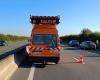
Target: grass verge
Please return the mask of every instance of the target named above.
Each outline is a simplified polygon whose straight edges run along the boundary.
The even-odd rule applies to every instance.
[[[7,41],[8,45],[4,46],[0,46],[0,55],[5,53],[6,52],[10,51],[19,47],[25,44],[27,44],[27,42],[25,41],[17,41],[11,42],[13,41]]]

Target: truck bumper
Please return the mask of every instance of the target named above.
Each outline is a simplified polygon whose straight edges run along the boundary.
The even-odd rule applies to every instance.
[[[44,62],[42,61],[51,62],[59,62],[60,58],[61,57],[38,57],[34,56],[36,57],[30,56],[29,57],[29,61],[36,62]]]

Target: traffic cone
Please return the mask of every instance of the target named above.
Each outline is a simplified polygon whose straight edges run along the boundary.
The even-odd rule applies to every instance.
[[[83,54],[80,54],[80,59],[79,63],[81,64],[85,64],[84,60],[83,56],[84,58]]]

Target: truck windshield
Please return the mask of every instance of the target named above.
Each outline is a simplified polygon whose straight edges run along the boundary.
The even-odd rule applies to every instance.
[[[32,42],[32,44],[45,44],[51,47],[56,47],[57,42],[56,37],[55,35],[47,35],[39,34],[35,34],[37,35],[33,35]]]

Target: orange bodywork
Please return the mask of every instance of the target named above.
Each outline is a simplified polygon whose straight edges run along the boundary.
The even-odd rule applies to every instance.
[[[33,26],[31,34],[27,48],[27,51],[30,59],[33,60],[31,59],[35,60],[34,59],[42,60],[40,59],[41,57],[44,61],[46,57],[46,60],[49,59],[52,61],[54,60],[54,62],[57,62],[59,60],[60,56],[60,41],[57,29],[56,26],[57,28],[57,24],[32,24]],[[37,35],[39,34],[40,35],[51,35],[55,36],[56,40],[55,39],[56,44],[54,48],[53,48],[46,44],[33,44],[32,41],[32,36]]]

